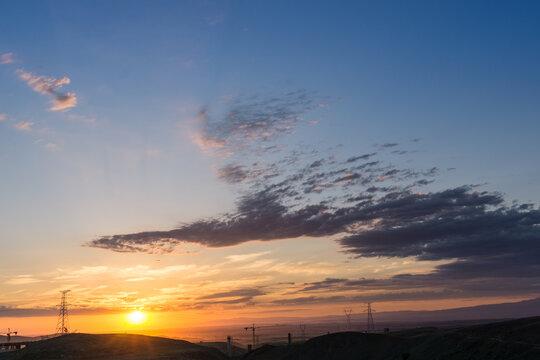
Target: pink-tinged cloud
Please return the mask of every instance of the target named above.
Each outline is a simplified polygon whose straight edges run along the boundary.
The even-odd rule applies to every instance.
[[[55,105],[49,109],[52,111],[55,111],[64,110],[68,109],[77,105],[77,99],[75,94],[73,93],[67,93],[63,95],[57,95],[51,102]]]
[[[7,116],[6,114],[0,114],[0,121],[2,121],[6,120]]]
[[[27,131],[31,130],[31,127],[35,124],[32,122],[19,122],[15,124],[14,125],[14,126],[17,130],[22,131]]]
[[[0,64],[6,64],[14,62],[13,58],[13,54],[11,53],[5,53],[0,56]]]
[[[77,96],[73,93],[62,93],[58,91],[63,85],[67,85],[71,82],[69,78],[65,76],[59,79],[35,75],[29,72],[25,72],[20,69],[17,72],[20,78],[26,82],[33,90],[41,94],[49,95],[53,96],[52,102],[53,106],[48,110],[55,111],[59,111],[66,110],[77,105]]]

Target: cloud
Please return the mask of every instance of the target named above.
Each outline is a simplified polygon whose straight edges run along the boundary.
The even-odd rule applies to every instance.
[[[25,72],[20,68],[17,72],[20,78],[26,82],[33,90],[41,94],[49,95],[53,97],[51,101],[53,105],[49,110],[54,111],[66,110],[77,105],[77,96],[73,93],[62,93],[58,91],[62,86],[70,84],[70,79],[65,76],[59,79],[42,76],[37,76],[29,72]]]
[[[197,130],[192,134],[193,141],[205,151],[229,155],[249,148],[255,143],[269,143],[284,135],[294,133],[298,124],[304,121],[304,115],[311,110],[316,109],[317,105],[314,100],[315,96],[304,89],[279,96],[266,98],[254,97],[234,101],[221,119],[215,120],[211,117],[207,108],[203,108],[196,119]]]
[[[379,145],[379,148],[383,149],[390,148],[400,145],[397,143],[385,143],[381,145]]]
[[[53,105],[50,109],[51,111],[55,111],[64,110],[69,108],[74,107],[77,105],[77,99],[75,94],[73,93],[67,93],[65,94],[58,94],[54,97],[52,101]]]
[[[215,293],[207,295],[202,296],[197,299],[201,300],[214,299],[219,299],[235,297],[248,297],[252,298],[256,296],[262,295],[266,294],[262,290],[258,289],[236,289],[228,291]]]
[[[393,273],[386,278],[356,279],[329,278],[318,283],[307,284],[298,291],[311,292],[327,289],[348,293],[334,295],[345,301],[366,299],[370,296],[358,292],[378,292],[376,299],[391,299],[390,291],[395,299],[432,299],[456,296],[489,296],[512,293],[501,289],[501,284],[521,294],[540,292],[540,268],[537,264],[540,253],[540,209],[530,204],[509,204],[500,193],[480,191],[477,184],[435,189],[433,182],[440,173],[438,166],[425,169],[402,168],[391,163],[397,156],[400,164],[408,164],[407,158],[415,151],[394,149],[399,143],[390,142],[373,146],[377,151],[362,151],[358,156],[347,152],[347,156],[333,153],[338,147],[324,151],[301,144],[281,158],[273,153],[266,162],[260,151],[275,145],[275,140],[294,131],[303,120],[301,115],[317,107],[318,102],[306,92],[300,91],[271,99],[252,98],[234,102],[220,121],[212,120],[207,110],[202,110],[197,119],[200,128],[195,137],[203,150],[223,152],[230,156],[227,163],[216,168],[218,179],[241,188],[234,209],[226,213],[182,224],[172,229],[102,236],[89,242],[87,246],[121,252],[169,252],[188,243],[214,248],[233,246],[252,241],[272,241],[302,238],[330,238],[338,244],[342,252],[353,258],[392,258],[423,263],[422,271],[406,267],[410,273]],[[299,273],[333,275],[334,268],[325,268],[318,272],[304,271],[312,264],[305,262],[276,264],[266,258],[252,265],[282,273],[289,269]],[[248,296],[225,301],[253,301]],[[402,294],[395,293],[404,289],[408,290]],[[420,191],[428,186],[431,191]]]
[[[0,64],[6,64],[14,62],[13,57],[13,53],[5,53],[1,55],[0,56]]]
[[[252,303],[253,299],[258,296],[265,295],[265,292],[259,289],[243,288],[235,289],[222,292],[214,293],[202,296],[196,299],[195,303],[194,308],[201,308],[212,305],[217,305],[221,304],[226,305],[243,304],[247,304]]]
[[[268,166],[257,166],[257,164],[253,165],[249,168],[245,166],[236,164],[229,164],[224,166],[217,169],[218,178],[223,181],[230,184],[238,184],[243,182],[246,180],[254,180],[256,181],[260,179],[268,180],[274,177],[279,176],[277,169],[274,165]]]
[[[97,121],[96,118],[88,117],[75,114],[71,114],[67,115],[70,120],[73,120],[78,122],[85,123],[91,126],[95,125]]]
[[[154,278],[150,277],[140,277],[138,278],[134,278],[126,279],[127,282],[134,282],[150,280],[154,280]]]
[[[373,152],[373,153],[364,154],[359,156],[355,156],[351,157],[346,160],[346,163],[350,163],[355,162],[359,160],[366,160],[376,155],[378,153]]]
[[[7,115],[3,113],[0,113],[0,121],[3,121],[7,119]]]
[[[210,247],[230,246],[253,240],[276,240],[305,236],[318,237],[338,234],[344,232],[353,232],[356,227],[377,222],[386,223],[394,217],[398,219],[410,218],[415,214],[419,217],[432,215],[433,208],[427,207],[438,205],[445,207],[446,212],[458,206],[451,194],[464,196],[469,195],[473,198],[478,198],[479,203],[488,202],[500,203],[502,200],[496,195],[485,195],[467,194],[469,188],[464,187],[439,193],[420,195],[406,191],[389,194],[377,200],[365,201],[349,207],[334,207],[323,202],[306,206],[292,211],[281,202],[287,195],[286,191],[265,190],[243,196],[238,203],[236,212],[222,217],[200,220],[169,231],[157,231],[107,237],[100,238],[91,243],[92,246],[109,248],[113,250],[143,250],[146,245],[153,247],[161,243],[176,245],[181,242],[191,242]],[[343,245],[347,244],[348,238],[343,238]],[[366,233],[376,230],[364,229]]]
[[[278,305],[298,305],[315,304],[358,303],[375,302],[398,301],[431,300],[454,298],[458,298],[462,297],[462,294],[456,291],[442,290],[443,291],[425,290],[418,290],[416,291],[408,291],[390,292],[370,294],[345,295],[323,296],[306,296],[286,298],[272,301],[271,303]]]
[[[231,164],[226,166],[225,166],[218,169],[218,177],[222,180],[228,183],[232,184],[241,182],[247,178],[248,174],[244,166]]]
[[[209,247],[231,246],[254,240],[267,241],[305,237],[321,237],[334,236],[345,252],[358,257],[414,258],[420,261],[448,260],[447,264],[437,265],[431,274],[403,275],[391,279],[402,286],[429,286],[457,284],[464,279],[475,281],[480,279],[529,278],[529,282],[522,280],[522,288],[534,289],[540,280],[540,268],[537,260],[540,256],[540,210],[528,207],[506,207],[500,194],[475,191],[472,185],[442,191],[420,194],[405,190],[386,194],[379,198],[369,198],[350,206],[338,207],[323,203],[314,204],[294,210],[284,205],[282,194],[270,191],[257,193],[242,197],[238,204],[236,213],[217,218],[197,221],[169,231],[139,233],[104,237],[94,240],[90,246],[117,251],[146,251],[147,247],[153,249],[161,243],[174,246],[186,241]],[[453,286],[462,290],[462,286]],[[480,292],[477,286],[474,291]]]
[[[30,284],[42,281],[40,280],[35,278],[31,275],[19,275],[4,282],[4,284],[9,285],[23,285]]]
[[[11,318],[16,317],[25,317],[48,316],[55,316],[58,314],[58,310],[56,306],[48,306],[28,308],[29,307],[19,307],[0,305],[0,318],[9,317]],[[89,314],[93,315],[105,313],[110,313],[112,309],[96,308],[77,308],[72,306],[70,309],[70,314],[77,315],[82,315]]]
[[[32,122],[19,122],[13,125],[17,130],[22,131],[27,131],[31,130],[31,127],[35,124]]]
[[[245,254],[242,254],[230,255],[226,257],[229,260],[233,262],[241,262],[253,260],[261,256],[263,256],[271,253],[271,251],[265,251],[261,252]]]

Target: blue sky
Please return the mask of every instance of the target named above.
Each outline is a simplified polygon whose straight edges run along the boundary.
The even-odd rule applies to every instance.
[[[437,179],[422,190],[435,192],[466,185],[483,184],[480,190],[501,192],[505,202],[539,203],[540,111],[540,5],[536,2],[485,1],[269,2],[87,1],[2,2],[0,8],[0,76],[0,199],[0,237],[7,252],[1,255],[6,281],[15,276],[49,273],[55,269],[116,264],[132,266],[149,261],[146,254],[122,254],[80,245],[108,236],[165,230],[234,211],[241,198],[254,191],[250,184],[222,181],[220,170],[230,163],[251,170],[255,162],[269,164],[296,150],[316,150],[321,158],[332,155],[340,159],[373,152],[389,167],[415,169],[438,168]],[[299,90],[312,104],[292,113],[303,120],[286,120],[287,131],[265,123],[272,135],[260,132],[232,132],[227,117],[238,103],[256,115],[272,98],[285,105]],[[368,277],[368,273],[349,274],[344,263],[349,261],[336,234],[324,235],[306,257],[320,258],[319,250],[333,248],[332,263],[340,264],[330,276]],[[277,242],[240,244],[222,249],[198,249],[207,258],[231,256],[248,246],[255,255],[272,250],[272,246],[302,250],[303,241],[286,240]],[[244,148],[228,156],[219,153],[222,149],[207,144],[216,140],[232,141],[224,146],[236,149],[244,140],[251,146],[279,145],[280,153],[260,153]],[[38,296],[59,285],[49,275],[19,293],[22,300]],[[32,89],[31,76],[57,80],[67,76],[70,82],[51,86],[49,93]],[[162,266],[186,262],[187,255],[168,255]],[[390,142],[408,154],[401,157],[380,147]],[[65,108],[53,110],[55,98],[65,95],[77,103],[60,102]],[[531,296],[536,292],[520,289],[515,296]],[[296,167],[308,165],[312,160],[306,155]],[[394,258],[382,256],[381,263],[390,265]],[[306,260],[297,254],[289,260],[299,262]],[[295,281],[315,281],[319,279],[298,277]],[[15,259],[7,254],[15,252],[24,254]],[[399,269],[384,276],[399,275]]]

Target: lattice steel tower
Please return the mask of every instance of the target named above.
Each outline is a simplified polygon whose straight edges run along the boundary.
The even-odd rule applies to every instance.
[[[350,330],[351,330],[351,323],[352,309],[350,308],[346,309],[344,309],[345,317],[346,315],[347,325],[347,329]]]
[[[68,334],[69,330],[68,307],[67,296],[70,290],[62,290],[61,293],[61,301],[59,305],[59,312],[56,329],[56,333],[63,335]]]
[[[371,304],[369,301],[367,304],[367,328],[366,333],[375,332],[374,320],[373,320]]]

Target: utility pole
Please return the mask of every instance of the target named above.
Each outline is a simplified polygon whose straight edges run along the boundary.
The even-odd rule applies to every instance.
[[[231,336],[227,336],[227,354],[230,359],[232,356],[232,340]]]
[[[256,343],[256,337],[255,332],[256,328],[253,323],[252,326],[243,328],[247,331],[248,330],[252,330],[252,341],[253,349],[255,349]]]
[[[56,331],[57,334],[63,335],[68,334],[69,330],[68,307],[67,296],[70,290],[64,290],[60,291],[61,295],[61,301],[59,305],[58,304],[59,309],[59,313],[57,322]]]
[[[344,311],[346,318],[347,322],[347,326],[348,330],[351,330],[351,321],[352,309],[350,308],[346,309],[344,309]]]
[[[368,302],[367,305],[367,326],[366,333],[375,332],[374,320],[373,319],[372,312],[375,310],[372,310],[371,306],[371,302]]]

